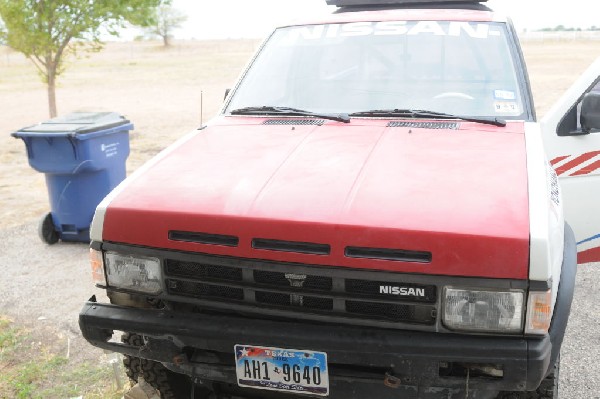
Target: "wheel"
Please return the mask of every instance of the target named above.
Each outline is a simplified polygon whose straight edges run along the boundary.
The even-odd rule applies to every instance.
[[[41,240],[50,245],[57,243],[59,239],[59,235],[55,228],[51,213],[46,213],[48,214],[44,215],[40,221],[38,228],[38,234]]]
[[[154,388],[160,392],[161,399],[189,399],[191,395],[191,382],[189,377],[182,374],[179,374],[165,368],[161,363],[128,355],[124,355],[123,362],[127,375],[133,384],[137,383],[139,376],[142,376],[144,380]],[[143,346],[144,344],[142,336],[132,333],[127,333],[122,335],[121,340],[124,343],[136,346]]]
[[[503,392],[498,395],[497,399],[558,399],[559,395],[559,382],[560,360],[560,355],[555,364],[552,372],[544,379],[536,390],[531,392]]]

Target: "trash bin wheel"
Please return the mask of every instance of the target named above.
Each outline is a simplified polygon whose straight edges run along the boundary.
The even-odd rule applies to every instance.
[[[50,245],[57,243],[59,239],[59,235],[55,228],[51,213],[46,213],[48,214],[44,215],[40,221],[38,228],[38,234],[42,241]]]

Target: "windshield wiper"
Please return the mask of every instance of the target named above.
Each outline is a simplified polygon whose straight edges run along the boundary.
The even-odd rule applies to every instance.
[[[295,108],[280,106],[253,106],[251,107],[246,107],[233,110],[229,113],[233,115],[274,115],[272,114],[291,116],[306,116],[331,120],[347,123],[350,123],[350,117],[346,114],[339,114],[317,113],[305,110]]]
[[[463,116],[444,113],[434,111],[407,109],[382,109],[380,110],[373,110],[356,112],[349,114],[349,116],[364,117],[396,117],[419,118],[450,119],[457,119],[472,122],[488,124],[501,127],[506,126],[506,121],[498,118],[472,117]]]

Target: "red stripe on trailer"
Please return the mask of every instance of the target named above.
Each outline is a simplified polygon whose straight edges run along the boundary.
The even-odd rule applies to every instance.
[[[578,255],[577,260],[578,258],[578,264],[600,262],[600,247],[597,247],[579,252]]]
[[[600,169],[600,160],[597,160],[591,164],[571,174],[570,176],[577,176],[589,174],[599,169]]]
[[[595,151],[593,152],[585,153],[568,162],[556,169],[556,173],[560,176],[567,171],[572,169],[577,166],[578,166],[587,161],[598,155],[600,155],[600,151]]]
[[[569,158],[569,156],[559,156],[561,157],[554,158],[554,159],[550,161],[551,165],[553,166],[562,161],[565,159]]]

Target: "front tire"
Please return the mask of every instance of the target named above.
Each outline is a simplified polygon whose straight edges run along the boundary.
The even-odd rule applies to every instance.
[[[160,392],[161,399],[189,399],[191,395],[191,383],[190,378],[182,374],[176,373],[164,367],[161,363],[128,355],[124,355],[123,362],[127,375],[133,384],[137,383],[140,376],[151,386]],[[144,345],[143,337],[134,333],[127,333],[122,335],[121,341],[126,344],[140,347]]]

